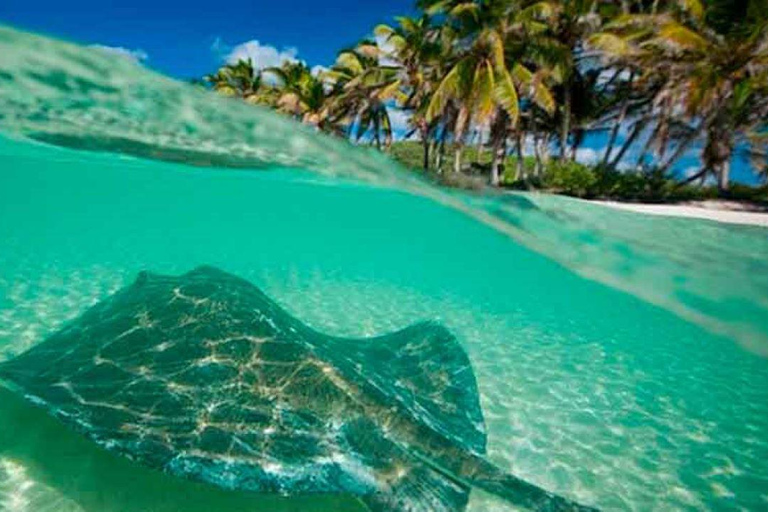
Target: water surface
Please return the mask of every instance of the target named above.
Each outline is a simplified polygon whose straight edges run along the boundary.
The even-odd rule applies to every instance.
[[[694,220],[647,217],[546,195],[471,196],[437,190],[376,155],[315,134],[269,112],[214,97],[93,51],[0,27],[0,225],[0,355],[6,359],[35,344],[90,305],[132,281],[139,270],[178,274],[207,263],[249,279],[295,315],[321,331],[348,336],[376,335],[424,319],[437,319],[455,332],[470,355],[478,380],[488,429],[490,458],[506,470],[569,497],[610,510],[762,509],[768,501],[768,230]],[[146,471],[83,444],[83,440],[13,400],[0,399],[0,510],[126,510],[114,481],[145,497],[143,510],[188,510],[187,484]],[[274,503],[267,499],[203,489],[208,509],[307,509],[307,502]],[[474,492],[470,510],[504,510],[502,505]],[[309,501],[314,507],[336,510],[356,503]],[[98,471],[66,471],[64,467],[97,467]]]

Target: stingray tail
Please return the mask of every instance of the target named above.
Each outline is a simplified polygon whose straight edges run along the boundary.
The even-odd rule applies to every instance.
[[[562,496],[553,493],[524,480],[503,471],[482,457],[477,455],[468,454],[459,471],[451,471],[434,465],[434,461],[428,461],[433,468],[439,471],[449,478],[470,488],[474,487],[499,497],[516,506],[527,510],[545,512],[598,512],[597,508],[583,505]]]
[[[515,505],[531,510],[546,512],[596,512],[596,508],[585,506],[548,491],[513,475],[502,471],[483,459],[482,464],[479,471],[470,478],[469,483],[476,487],[500,497]]]

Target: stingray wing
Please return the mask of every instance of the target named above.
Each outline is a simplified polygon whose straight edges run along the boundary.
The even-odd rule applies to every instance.
[[[149,466],[223,487],[283,494],[314,493],[347,493],[361,496],[373,511],[460,512],[466,508],[470,486],[478,486],[515,501],[520,481],[497,471],[482,458],[486,441],[476,384],[467,356],[453,336],[438,324],[424,323],[368,341],[327,337],[304,326],[250,283],[211,267],[202,267],[179,277],[141,274],[135,283],[95,306],[41,344],[11,361],[0,364],[0,379],[103,446]],[[534,499],[519,503],[535,503],[544,494],[533,492]]]
[[[379,427],[359,402],[330,381],[324,370],[337,367],[344,383],[362,393],[373,407],[398,405],[397,413],[421,418],[472,448],[482,451],[485,441],[474,379],[461,381],[457,377],[471,374],[466,357],[448,332],[433,324],[423,324],[373,340],[342,340],[314,332],[289,315],[250,283],[207,266],[178,277],[141,274],[134,284],[98,304],[33,349],[0,366],[0,376],[6,383],[101,445],[151,467],[225,487],[286,494],[343,492],[367,497],[368,505],[377,510],[463,511],[468,497],[468,488],[447,479],[439,472],[414,462],[410,454],[391,439],[368,435]],[[429,373],[442,365],[451,369],[438,380],[429,381]],[[407,479],[394,474],[408,467]]]
[[[323,345],[321,353],[346,375],[348,379],[364,386],[384,403],[391,402],[397,405],[399,413],[409,415],[414,421],[424,424],[453,443],[479,454],[485,453],[486,439],[485,426],[480,405],[476,380],[466,353],[450,331],[435,322],[422,322],[393,333],[370,339],[330,339]]]

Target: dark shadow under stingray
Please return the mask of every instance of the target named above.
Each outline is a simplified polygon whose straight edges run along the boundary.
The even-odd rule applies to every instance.
[[[331,494],[293,496],[289,497],[244,491],[226,490],[216,486],[181,478],[153,469],[107,450],[69,428],[42,408],[36,407],[23,397],[0,386],[0,460],[13,461],[23,468],[25,478],[44,488],[46,492],[24,493],[26,512],[63,512],[62,505],[75,504],[63,510],[70,512],[365,512],[369,509],[357,497]],[[19,499],[0,494],[0,509]]]
[[[468,357],[452,334],[437,323],[421,323],[378,338],[348,339],[324,335],[299,322],[249,282],[212,267],[201,267],[179,277],[142,273],[134,283],[92,308],[37,347],[0,366],[0,376],[10,387],[102,446],[150,468],[227,489],[282,496],[331,495],[358,496],[372,511],[439,512],[464,511],[473,486],[496,495],[520,507],[537,510],[588,510],[582,506],[505,473],[484,459],[486,434],[474,375]]]

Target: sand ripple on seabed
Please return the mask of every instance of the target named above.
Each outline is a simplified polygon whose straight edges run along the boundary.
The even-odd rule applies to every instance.
[[[118,290],[126,281],[122,274],[97,266],[80,270],[71,271],[52,269],[43,271],[22,269],[11,278],[0,275],[0,360],[8,359],[25,351],[57,330],[66,322],[76,317],[104,297]]]
[[[19,463],[6,458],[0,458],[0,512],[83,512],[79,506],[56,491],[31,479],[28,475],[25,467]]]
[[[761,420],[761,405],[738,390],[749,389],[750,372],[744,372],[744,381],[724,382],[716,380],[712,358],[695,361],[695,352],[671,346],[663,356],[669,366],[658,371],[638,362],[637,347],[624,347],[626,340],[575,340],[567,333],[542,332],[526,324],[523,313],[497,316],[451,296],[433,297],[403,288],[360,282],[344,282],[319,273],[309,278],[296,275],[281,276],[255,272],[242,274],[311,325],[332,334],[352,336],[372,335],[392,330],[421,319],[438,319],[457,334],[468,350],[477,374],[489,436],[489,456],[495,463],[536,484],[580,501],[613,510],[678,510],[733,506],[737,487],[748,481],[764,481],[768,490],[768,471],[760,454],[768,454],[765,420]],[[39,341],[66,321],[134,278],[125,272],[94,267],[67,273],[54,269],[15,277],[16,281],[0,281],[0,291],[10,298],[11,306],[0,310],[0,343],[7,343],[6,354],[17,353]],[[677,387],[696,378],[701,389],[724,389],[733,398],[712,406],[706,421],[692,413]],[[473,491],[470,512],[493,512],[509,509],[493,497]],[[737,435],[728,430],[735,409],[739,409],[746,435]],[[756,497],[768,504],[768,495]],[[29,480],[32,489],[40,486]],[[696,340],[678,342],[696,344]]]

